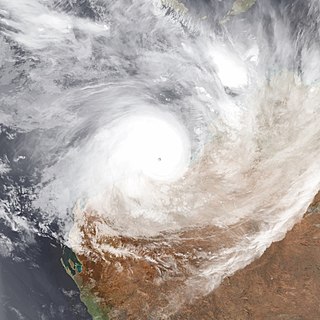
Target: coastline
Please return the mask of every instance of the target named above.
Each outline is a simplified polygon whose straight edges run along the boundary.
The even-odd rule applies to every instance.
[[[269,319],[294,320],[315,319],[320,313],[319,297],[320,293],[320,254],[320,193],[318,193],[309,207],[301,222],[297,223],[287,234],[283,240],[275,242],[266,250],[262,256],[243,269],[226,278],[218,288],[206,296],[198,299],[189,304],[183,304],[178,310],[167,319],[178,320],[207,320],[223,320]],[[81,274],[82,268],[93,269],[95,263],[82,256],[77,256],[72,252],[68,257],[69,265],[62,261],[62,263],[81,291],[81,298],[94,320],[125,319],[143,319],[143,313],[139,312],[138,299],[135,304],[126,304],[126,295],[135,293],[134,288],[126,283],[126,279],[120,276],[122,270],[116,270],[119,265],[119,259],[112,265],[108,262],[105,267],[108,271],[110,287],[103,291],[97,293],[99,286],[95,288],[95,281],[89,278],[86,272]],[[132,277],[140,277],[148,282],[152,278],[154,270],[149,266],[136,262],[137,268],[132,271]],[[105,275],[103,266],[97,264],[95,271],[103,276]],[[152,314],[149,319],[161,319],[159,315]],[[112,301],[120,304],[112,307]]]

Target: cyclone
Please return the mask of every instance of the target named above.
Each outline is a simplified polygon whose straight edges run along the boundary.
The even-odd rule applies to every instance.
[[[1,95],[0,120],[8,147],[13,152],[1,151],[0,176],[6,177],[21,165],[30,177],[29,193],[31,214],[27,215],[12,209],[18,195],[13,191],[1,202],[0,218],[20,232],[26,243],[36,234],[49,236],[70,247],[80,257],[113,266],[134,289],[146,294],[151,290],[143,279],[134,279],[126,273],[126,266],[134,273],[143,263],[152,268],[152,283],[160,290],[146,304],[145,309],[157,319],[174,314],[183,303],[207,294],[219,286],[222,280],[259,257],[272,242],[280,240],[301,218],[320,186],[319,164],[320,130],[318,126],[320,87],[318,2],[311,0],[289,4],[285,1],[219,1],[192,3],[181,1],[82,1],[0,0],[0,75]],[[10,251],[11,240],[4,237],[5,252]],[[135,298],[128,293],[126,308]],[[8,177],[8,190],[15,190]]]

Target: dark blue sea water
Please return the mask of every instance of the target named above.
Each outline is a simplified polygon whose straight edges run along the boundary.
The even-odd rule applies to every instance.
[[[92,319],[80,299],[79,291],[72,279],[65,271],[60,260],[62,256],[62,246],[57,239],[53,238],[50,233],[54,232],[56,227],[54,222],[45,230],[40,231],[42,221],[40,212],[31,207],[31,202],[35,192],[34,186],[38,178],[36,171],[40,164],[36,161],[30,161],[32,154],[32,149],[25,149],[22,142],[25,138],[25,134],[17,132],[13,129],[2,127],[0,135],[0,157],[10,163],[10,171],[0,177],[0,198],[6,212],[0,218],[0,234],[3,242],[8,244],[7,251],[0,254],[0,320],[15,320],[22,319],[35,320],[60,319],[81,320]],[[17,160],[22,153],[25,158]]]
[[[43,237],[37,237],[35,244],[27,248],[23,254],[20,261],[14,261],[11,257],[5,258],[1,258],[0,263],[0,320],[7,320],[28,319],[32,320],[39,319],[43,320],[52,319],[58,320],[67,319],[82,320],[91,319],[80,299],[79,295],[79,291],[72,279],[67,274],[61,264],[60,260],[62,253],[61,247],[51,239]]]
[[[191,29],[188,20],[173,14],[173,23],[167,31],[163,18],[146,15],[143,22],[139,16],[150,3],[141,1],[136,9],[125,2],[109,0],[19,0],[0,0],[0,320],[86,320],[91,318],[81,300],[79,291],[71,277],[65,271],[60,260],[63,253],[64,237],[73,219],[71,212],[74,202],[67,199],[77,198],[74,193],[89,189],[107,172],[103,166],[101,171],[90,169],[96,167],[103,148],[90,149],[92,137],[112,119],[126,113],[131,105],[153,104],[165,110],[173,110],[194,134],[200,127],[205,131],[213,124],[206,117],[221,120],[222,125],[215,128],[218,139],[229,133],[225,145],[216,144],[212,149],[226,155],[238,146],[238,152],[220,159],[216,176],[222,177],[213,195],[219,194],[225,187],[228,195],[233,186],[236,193],[220,198],[231,202],[221,212],[221,224],[226,213],[236,211],[236,194],[244,194],[253,213],[262,212],[253,222],[270,233],[268,245],[279,236],[271,232],[275,223],[268,207],[272,195],[279,221],[284,221],[277,206],[282,198],[282,191],[293,188],[300,197],[302,210],[285,215],[290,223],[296,220],[318,188],[318,179],[309,179],[307,174],[299,180],[300,175],[310,167],[310,177],[314,177],[318,167],[319,133],[317,122],[318,109],[311,102],[301,107],[295,105],[294,101],[307,101],[319,84],[318,59],[320,55],[319,8],[316,0],[260,0],[244,15],[237,15],[227,28],[221,21],[233,4],[234,0],[180,0],[188,7],[190,16],[203,27]],[[252,75],[267,82],[278,69],[293,75],[303,84],[301,91],[295,91],[295,85],[284,91],[292,101],[293,108],[282,112],[284,96],[280,95],[269,108],[263,109],[264,104],[242,105],[242,97],[250,94],[250,87],[240,85],[234,89],[218,79],[217,66],[205,54],[212,49],[211,39],[222,42],[230,40],[229,47],[240,44],[230,57],[242,50],[244,54],[254,41],[259,49],[259,62],[245,60]],[[266,162],[259,177],[253,179],[257,186],[265,184],[266,177],[270,177],[270,183],[260,191],[243,189],[240,193],[238,188],[252,168],[262,161],[265,157]],[[42,209],[50,201],[55,209],[49,214],[33,204],[39,192],[56,180],[62,184],[52,184],[41,203]],[[91,178],[91,172],[98,172],[93,185],[81,177],[80,168]],[[205,134],[190,139],[195,146],[207,143]],[[244,146],[257,153],[247,163]],[[251,219],[251,211],[245,206],[241,213],[246,220]],[[291,198],[283,203],[296,205],[295,193],[291,190]],[[174,9],[163,6],[163,17],[174,13]],[[223,179],[231,172],[241,173],[240,178]],[[231,102],[230,117],[224,109],[224,101]],[[237,116],[243,114],[243,128],[238,129]],[[191,219],[190,226],[199,220],[197,215],[183,216]],[[253,127],[247,132],[246,121],[252,117]],[[123,214],[123,224],[126,228],[129,220]],[[84,159],[91,159],[88,166],[82,166]],[[205,167],[198,172],[206,179]],[[288,228],[281,225],[280,237]],[[35,28],[38,12],[42,19]],[[242,249],[244,258],[248,249],[245,245]],[[303,90],[309,94],[299,100]],[[300,127],[302,132],[298,135],[295,129]],[[209,271],[215,276],[214,265]],[[298,186],[306,186],[300,193]],[[89,153],[97,156],[86,158]],[[227,260],[226,272],[230,272]],[[246,113],[252,109],[257,113]]]

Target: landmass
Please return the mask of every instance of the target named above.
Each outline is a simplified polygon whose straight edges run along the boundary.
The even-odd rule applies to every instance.
[[[313,320],[318,318],[320,313],[319,295],[320,291],[320,194],[319,192],[308,209],[303,220],[292,228],[283,240],[272,244],[261,257],[243,269],[225,279],[219,287],[207,296],[199,298],[189,303],[180,304],[178,310],[165,312],[167,300],[165,295],[167,287],[178,285],[184,278],[168,281],[164,284],[154,282],[158,274],[169,277],[168,270],[158,270],[155,263],[110,254],[102,259],[94,255],[99,253],[89,246],[93,244],[88,242],[90,256],[73,254],[66,250],[67,258],[62,259],[64,265],[79,287],[83,301],[87,306],[94,320],[121,319],[136,319],[207,320],[234,319],[239,320],[252,319]],[[127,239],[114,239],[113,245],[118,248],[123,247],[124,241],[134,241]],[[95,222],[91,220],[88,225],[89,230],[93,226]],[[163,310],[162,316],[159,310]]]

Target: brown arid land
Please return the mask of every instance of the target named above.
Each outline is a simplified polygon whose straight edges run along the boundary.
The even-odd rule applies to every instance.
[[[304,219],[291,230],[282,241],[273,243],[260,258],[225,280],[214,292],[190,305],[185,307],[179,313],[171,318],[175,320],[251,320],[316,320],[320,319],[320,194],[319,192],[305,215]]]
[[[169,266],[161,269],[154,263],[128,257],[125,258],[110,254],[105,254],[102,258],[96,250],[92,241],[95,237],[97,218],[87,217],[85,231],[86,237],[83,243],[90,253],[88,256],[78,255],[82,265],[82,272],[76,274],[74,278],[82,293],[82,297],[93,317],[94,320],[120,319],[155,320],[161,319],[182,320],[245,320],[249,319],[284,320],[320,320],[320,193],[318,193],[310,206],[301,222],[295,225],[282,241],[273,243],[260,258],[230,277],[226,278],[218,288],[208,295],[193,301],[189,304],[184,303],[173,312],[167,308],[170,290],[181,285],[186,279],[183,275],[189,272],[184,269],[177,258],[176,265],[180,271],[175,274]],[[126,246],[133,248],[139,247],[135,240],[127,238],[102,239],[102,242],[115,248],[122,248]],[[168,248],[163,248],[160,254],[169,256]],[[167,281],[157,283],[159,277],[166,277]],[[138,242],[142,248],[151,244]],[[151,258],[156,260],[156,253]]]

